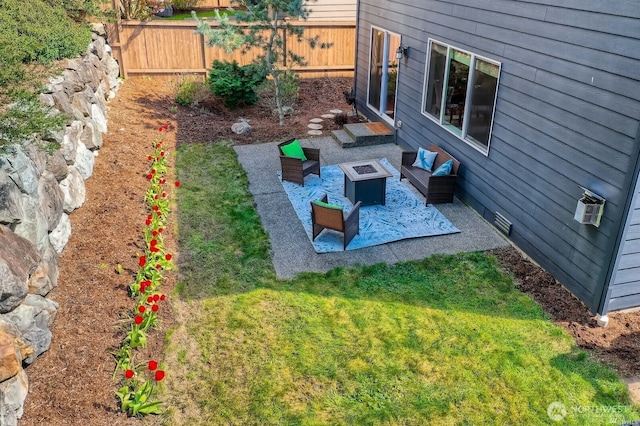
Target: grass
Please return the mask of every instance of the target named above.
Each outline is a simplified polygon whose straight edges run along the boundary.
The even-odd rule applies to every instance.
[[[181,257],[180,282],[174,308],[181,325],[171,332],[166,357],[168,375],[163,399],[170,408],[165,419],[167,424],[331,425],[406,425],[553,424],[546,411],[550,403],[561,402],[568,410],[563,424],[587,425],[629,421],[639,417],[638,407],[631,407],[626,388],[612,371],[594,361],[576,347],[569,335],[553,324],[539,306],[515,288],[512,279],[499,271],[494,258],[482,253],[434,256],[420,261],[335,269],[325,274],[304,273],[291,280],[277,280],[271,265],[269,245],[247,188],[247,179],[230,146],[193,144],[179,147],[176,166],[181,185],[178,195],[179,240]]]
[[[191,11],[182,11],[174,13],[171,17],[157,17],[154,19],[171,20],[179,20],[192,19]],[[215,10],[211,10],[209,11],[197,11],[197,16],[200,18],[215,18]],[[220,15],[229,15],[230,17],[234,15],[233,12],[226,9],[219,10]]]

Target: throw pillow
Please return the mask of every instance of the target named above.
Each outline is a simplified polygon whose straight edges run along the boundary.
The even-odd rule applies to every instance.
[[[316,200],[312,202],[317,205],[322,207],[340,210],[342,210],[342,207],[338,205],[327,203],[320,200]]]
[[[282,151],[286,156],[298,158],[302,160],[303,162],[307,160],[303,150],[299,143],[296,139],[290,143],[281,147]]]
[[[437,155],[437,152],[432,152],[419,147],[416,159],[412,166],[421,168],[426,170],[430,172],[432,169],[433,163]]]
[[[453,162],[452,160],[448,160],[435,170],[432,174],[432,176],[445,176],[450,174],[453,166]]]

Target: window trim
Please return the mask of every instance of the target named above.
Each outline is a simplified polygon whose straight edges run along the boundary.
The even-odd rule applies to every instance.
[[[462,48],[429,37],[427,45],[423,89],[421,104],[421,114],[474,149],[487,156],[489,152],[491,143],[498,92],[502,66],[501,62],[479,55]],[[431,51],[433,42],[447,48],[445,75],[443,81],[448,81],[450,69],[450,53],[453,49],[471,56],[469,69],[475,69],[475,64],[477,59],[490,63],[494,65],[498,66],[498,74],[496,82],[496,90],[493,101],[493,105],[487,145],[486,146],[473,140],[468,134],[468,119],[463,122],[462,128],[459,132],[451,130],[450,126],[444,124],[445,108],[441,107],[445,104],[445,97],[441,100],[440,117],[438,118],[427,112],[426,108],[427,94],[428,88],[429,68],[431,57]],[[467,117],[471,108],[471,102],[466,102],[464,109],[464,116]],[[471,84],[468,84],[465,98],[470,99],[470,93],[472,89]],[[472,83],[473,76],[467,80]]]

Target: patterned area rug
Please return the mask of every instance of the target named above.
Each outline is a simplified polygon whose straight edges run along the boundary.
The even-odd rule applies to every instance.
[[[393,176],[387,179],[386,194],[386,205],[373,205],[360,207],[360,233],[348,245],[347,250],[373,246],[410,238],[434,236],[460,232],[432,205],[425,206],[424,199],[399,179],[399,172],[384,158],[379,160]],[[306,177],[304,186],[281,180],[284,188],[310,240],[312,239],[311,209],[310,202],[319,199],[326,193],[330,203],[340,205],[348,212],[352,207],[351,202],[343,195],[344,187],[344,174],[337,165],[321,167],[322,178],[312,175]],[[316,252],[321,253],[343,251],[342,233],[325,229],[312,243]],[[278,172],[280,179],[282,173]]]

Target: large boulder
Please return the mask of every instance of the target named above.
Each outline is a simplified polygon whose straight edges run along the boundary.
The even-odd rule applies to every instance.
[[[59,274],[59,254],[50,243],[44,252],[41,252],[42,259],[35,270],[30,276],[28,282],[28,292],[31,294],[37,294],[45,297],[51,290],[57,286]]]
[[[48,156],[47,162],[45,170],[50,173],[55,177],[58,182],[62,181],[68,174],[69,170],[65,159],[63,154],[60,150],[56,150],[52,155]]]
[[[95,124],[98,131],[102,133],[107,133],[107,121],[104,113],[97,104],[91,104],[91,116]]]
[[[68,215],[63,213],[59,222],[55,229],[49,234],[49,239],[52,246],[57,253],[61,253],[64,247],[67,243],[71,234],[71,223],[69,219]]]
[[[18,374],[0,384],[0,425],[7,426],[16,426],[23,413],[23,406],[27,396],[28,390],[28,377],[23,369]]]
[[[23,201],[22,194],[13,181],[5,174],[0,169],[0,224],[11,224],[19,222],[22,218],[23,206]]]
[[[63,212],[64,194],[57,181],[54,175],[48,172],[44,172],[40,180],[39,187],[39,208],[43,213],[47,221],[47,228],[49,232],[57,227]]]
[[[10,153],[5,154],[2,159],[2,171],[6,172],[10,178],[22,192],[33,196],[37,191],[38,187],[39,174],[36,165],[31,158],[29,158],[21,146],[16,146],[14,150]]]
[[[85,124],[84,129],[80,137],[80,141],[90,150],[95,150],[100,148],[103,144],[103,136],[101,132],[95,131],[95,125],[92,119]]]
[[[22,369],[22,364],[23,360],[33,355],[34,351],[33,347],[25,342],[16,326],[9,322],[0,319],[0,383],[18,374]]]
[[[77,143],[78,147],[76,154],[76,158],[74,166],[85,180],[89,178],[92,174],[95,161],[95,157],[92,151],[89,150],[83,142],[79,140]]]
[[[70,125],[66,126],[64,135],[61,144],[61,148],[60,150],[68,165],[72,165],[75,163],[77,154],[78,146],[77,144],[80,138],[80,136],[83,130],[83,122],[75,120]]]
[[[0,225],[0,313],[8,312],[17,307],[27,296],[29,275],[34,272],[41,259],[41,256],[35,245],[24,238],[11,231],[8,227]]]
[[[6,322],[13,324],[19,331],[23,341],[28,345],[34,347],[34,352],[29,356],[24,358],[23,362],[27,364],[31,363],[40,355],[49,349],[52,335],[50,329],[58,309],[59,305],[55,302],[38,295],[30,294],[25,297],[24,302],[10,312],[0,315],[0,319]]]
[[[77,169],[75,167],[71,167],[66,178],[61,181],[59,185],[63,193],[63,209],[66,213],[70,213],[74,210],[78,208],[84,203],[86,196],[85,184],[84,180]]]
[[[14,232],[28,240],[40,250],[45,248],[48,241],[48,221],[44,214],[39,207],[38,199],[22,194],[23,204],[23,211],[21,221],[14,226]]]

